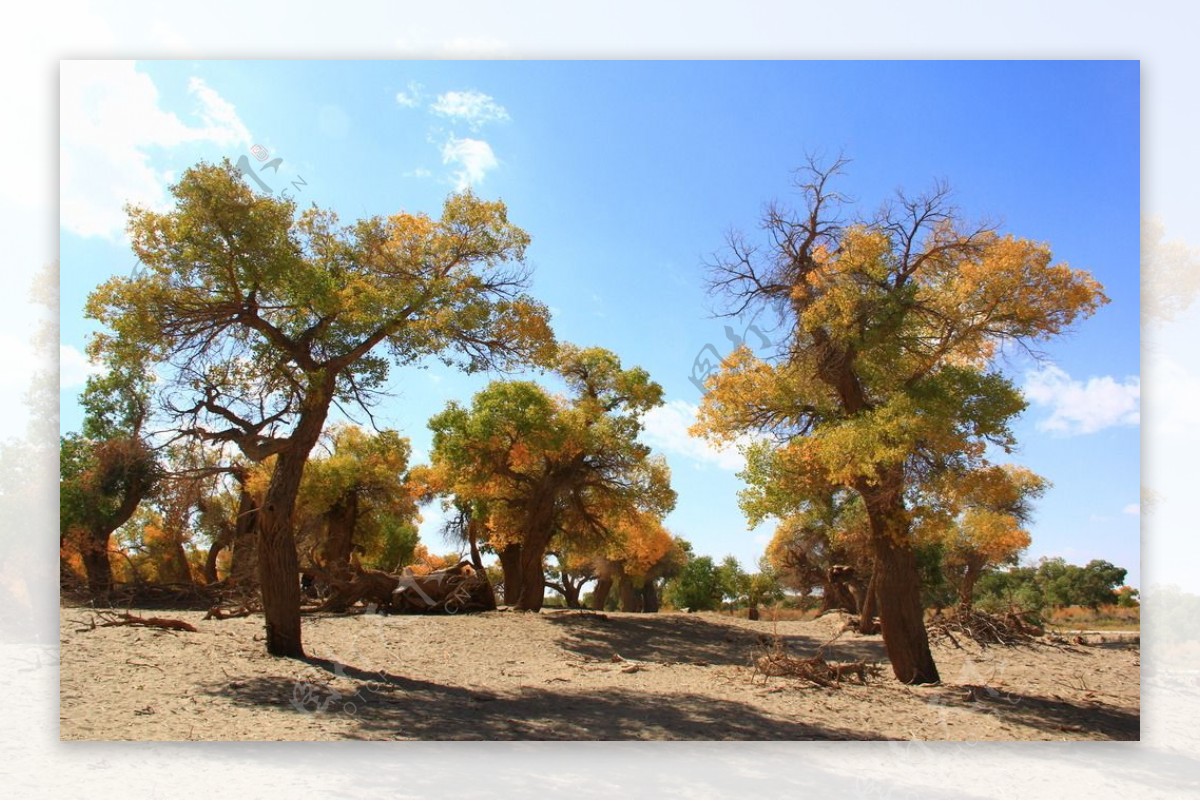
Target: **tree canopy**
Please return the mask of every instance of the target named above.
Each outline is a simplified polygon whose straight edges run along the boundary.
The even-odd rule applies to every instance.
[[[924,629],[912,536],[931,477],[981,468],[989,445],[1011,450],[1015,443],[1009,421],[1026,407],[1020,392],[992,361],[1006,344],[1029,348],[1062,332],[1107,301],[1098,283],[1086,272],[1053,262],[1049,246],[1002,233],[987,224],[971,225],[951,206],[946,185],[915,197],[901,194],[869,218],[845,219],[846,199],[831,187],[844,162],[824,168],[812,162],[798,174],[799,210],[772,203],[763,216],[761,244],[734,233],[710,270],[711,288],[724,298],[729,315],[750,311],[776,315],[782,335],[773,358],[759,359],[744,347],[734,352],[710,380],[694,432],[727,442],[745,434],[764,435],[748,451],[751,504],[767,498],[774,514],[840,487],[856,492],[865,504],[875,556],[884,639],[898,679],[919,684],[938,680]]]
[[[380,398],[392,364],[411,365],[433,357],[468,371],[509,368],[543,359],[553,346],[546,307],[525,293],[530,275],[523,262],[530,236],[509,222],[503,202],[481,200],[468,192],[450,195],[438,220],[422,213],[401,212],[342,225],[335,213],[314,207],[299,213],[293,202],[254,193],[230,162],[191,167],[170,190],[175,206],[163,212],[136,206],[128,209],[130,242],[142,269],[130,277],[112,277],[89,295],[86,312],[108,328],[89,343],[90,354],[111,364],[152,365],[158,377],[155,407],[163,425],[179,434],[235,444],[253,462],[276,456],[270,485],[256,518],[268,651],[276,655],[302,656],[293,515],[304,466],[334,403],[368,409]]]

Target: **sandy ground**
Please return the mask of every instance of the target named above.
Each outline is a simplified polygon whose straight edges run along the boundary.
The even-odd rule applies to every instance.
[[[826,651],[826,659],[878,661],[885,670],[868,684],[821,688],[790,678],[766,678],[752,670],[751,662],[777,634],[790,655],[810,656],[842,625],[836,615],[805,622],[744,621],[714,614],[491,613],[466,616],[307,616],[303,624],[308,661],[276,659],[265,654],[261,617],[204,621],[200,612],[141,612],[192,622],[199,633],[127,627],[91,628],[92,611],[65,607],[61,610],[60,737],[65,740],[389,740],[393,739],[578,740],[675,739],[704,740],[1136,740],[1139,736],[1139,649],[1125,641],[1061,647],[990,648],[934,646],[943,684],[909,688],[891,678],[880,638],[842,633]]]

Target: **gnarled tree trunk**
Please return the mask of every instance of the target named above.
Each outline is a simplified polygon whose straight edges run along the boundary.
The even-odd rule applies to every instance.
[[[959,605],[964,608],[970,608],[973,604],[973,589],[982,573],[985,562],[982,558],[967,557],[965,566],[965,570],[959,590]]]
[[[258,535],[258,566],[262,603],[266,629],[266,648],[271,655],[298,658],[305,658],[302,640],[300,612],[301,596],[299,562],[295,544],[294,512],[304,467],[309,453],[318,441],[326,417],[329,400],[321,392],[313,391],[308,398],[308,410],[302,414],[286,448],[277,454],[275,466],[263,503],[256,515]],[[326,391],[332,397],[332,378]]]
[[[540,611],[544,601],[545,591],[545,581],[543,562],[549,537],[528,537],[521,547],[520,562],[521,584],[520,593],[515,608],[524,611]]]
[[[326,538],[322,550],[322,563],[328,567],[349,565],[353,545],[353,538],[357,521],[359,505],[357,492],[351,491],[336,501],[325,514],[326,529]]]
[[[112,590],[114,581],[108,550],[110,533],[102,530],[91,530],[81,548],[81,557],[85,570],[89,595],[94,601],[106,602]]]
[[[231,547],[230,577],[234,584],[243,590],[250,591],[257,587],[259,579],[258,563],[259,553],[257,533],[258,527],[258,506],[248,494],[245,499],[249,506],[246,517],[240,517]]]
[[[881,629],[888,656],[897,679],[906,684],[925,684],[938,682],[940,678],[930,650],[920,593],[920,579],[914,550],[911,543],[902,493],[903,475],[899,467],[880,472],[879,484],[874,486],[863,483],[858,488],[864,500],[869,518],[872,544],[876,559],[874,577],[881,621]]]
[[[519,561],[521,578],[520,592],[515,608],[524,611],[540,611],[544,601],[545,591],[545,577],[543,563],[555,531],[556,512],[555,507],[557,492],[543,491],[537,495],[537,500],[525,513],[524,538],[522,542]]]
[[[565,602],[568,608],[576,609],[581,608],[580,597],[582,584],[587,580],[586,578],[577,581],[568,573],[564,571],[562,574],[562,585]]]

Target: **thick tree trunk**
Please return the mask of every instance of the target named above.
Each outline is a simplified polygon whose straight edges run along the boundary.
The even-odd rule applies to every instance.
[[[641,602],[641,593],[639,589],[634,586],[633,581],[628,575],[622,575],[620,581],[619,587],[622,612],[638,612],[642,611]]]
[[[660,604],[657,589],[657,581],[647,578],[642,589],[642,611],[648,613],[657,613],[660,608]]]
[[[865,501],[870,523],[872,543],[876,558],[874,576],[884,642],[896,678],[905,684],[930,684],[940,680],[929,645],[920,593],[920,578],[914,551],[911,544],[902,493],[903,475],[896,469],[883,473],[881,487],[863,485],[859,490]]]
[[[258,506],[252,495],[244,489],[240,492],[238,512],[230,545],[230,579],[233,584],[244,591],[252,590],[258,584],[258,552],[257,529]]]
[[[499,558],[504,578],[504,604],[510,606],[516,606],[521,596],[522,588],[521,553],[522,549],[520,545],[509,545],[499,551]]]
[[[973,589],[982,573],[983,563],[976,560],[968,559],[959,592],[959,605],[964,608],[968,609],[973,606]]]
[[[596,611],[603,611],[614,582],[612,578],[606,576],[598,579],[592,594],[592,599],[591,608]]]
[[[538,495],[538,500],[526,510],[524,524],[524,538],[521,545],[520,563],[521,584],[519,597],[515,608],[522,611],[540,611],[544,601],[545,591],[545,576],[543,564],[555,531],[555,500],[558,494],[550,488],[544,488]]]
[[[93,600],[103,602],[107,600],[114,583],[113,574],[108,552],[109,534],[92,531],[81,549],[81,556],[86,574],[89,594]]]
[[[539,537],[527,536],[526,541],[521,545],[520,562],[521,586],[518,600],[515,608],[522,611],[540,611],[544,601],[545,589],[545,578],[543,565],[549,537]]]
[[[309,453],[320,437],[332,391],[330,384],[327,398],[322,402],[318,392],[310,396],[308,410],[301,415],[288,447],[277,455],[274,470],[262,505],[256,514],[258,537],[258,569],[263,610],[266,627],[266,648],[271,655],[301,659],[305,657],[302,641],[300,611],[301,596],[299,562],[295,544],[294,512],[304,467]]]
[[[353,547],[353,538],[358,515],[358,492],[350,492],[332,505],[326,515],[327,532],[322,554],[323,563],[328,569],[348,565]]]
[[[207,553],[204,568],[204,580],[206,584],[215,584],[219,580],[217,568],[217,563],[220,552],[227,547],[227,541],[223,539],[215,539]]]
[[[300,604],[299,565],[295,547],[293,524],[294,505],[304,460],[293,451],[280,454],[263,506],[259,511],[259,541],[258,558],[259,580],[266,627],[266,646],[269,654],[304,659],[300,620]]]

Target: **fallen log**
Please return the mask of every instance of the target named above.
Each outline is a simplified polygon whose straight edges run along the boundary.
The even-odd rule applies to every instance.
[[[490,611],[496,608],[495,595],[485,573],[477,571],[465,560],[453,567],[420,575],[407,568],[399,575],[362,567],[354,562],[334,570],[320,567],[307,568],[305,572],[324,584],[328,594],[326,601],[315,607],[315,611],[342,612],[359,603],[373,604],[383,611],[404,614],[445,613],[454,614],[461,612]]]

